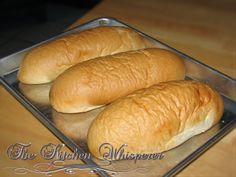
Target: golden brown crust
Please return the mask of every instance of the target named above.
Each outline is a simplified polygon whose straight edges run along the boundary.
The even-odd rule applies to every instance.
[[[193,136],[207,130],[219,121],[223,112],[223,102],[221,97],[218,93],[208,86],[202,83],[195,81],[170,81],[172,82],[161,83],[148,88],[137,91],[112,103],[103,110],[92,123],[88,135],[88,146],[92,154],[98,158],[102,158],[102,154],[106,152],[104,148],[100,155],[99,148],[103,143],[109,143],[113,145],[113,147],[118,149],[124,144],[129,145],[125,148],[125,152],[137,154],[138,153],[158,153],[168,150],[177,146]]]
[[[54,109],[60,112],[72,113],[77,112],[84,112],[109,103],[138,89],[145,88],[163,81],[183,79],[185,74],[184,64],[181,58],[166,50],[154,48],[149,48],[136,51],[131,51],[94,59],[76,65],[67,70],[56,79],[50,91],[50,101]]]
[[[93,58],[131,50],[135,50],[145,48],[145,44],[142,37],[134,31],[127,28],[121,27],[98,27],[69,35],[45,44],[37,47],[33,49],[26,55],[21,64],[18,75],[18,79],[22,82],[28,84],[38,84],[43,83],[50,82],[56,78],[57,76],[70,67],[80,62],[91,59]]]

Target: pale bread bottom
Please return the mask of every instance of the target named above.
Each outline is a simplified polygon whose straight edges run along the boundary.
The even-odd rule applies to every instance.
[[[172,138],[171,139],[166,145],[166,149],[168,150],[173,148],[183,143],[192,137],[206,131],[210,128],[211,128],[214,122],[214,116],[215,118],[214,111],[215,110],[211,110],[208,114],[205,120],[206,121],[201,121],[196,125],[190,128],[185,129],[184,131],[177,135]]]

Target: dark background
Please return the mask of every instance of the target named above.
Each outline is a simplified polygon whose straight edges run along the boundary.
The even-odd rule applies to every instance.
[[[0,58],[1,58],[15,52],[23,49],[57,34],[58,34],[64,30],[75,21],[85,14],[89,10],[95,6],[101,0],[1,0],[0,4]]]

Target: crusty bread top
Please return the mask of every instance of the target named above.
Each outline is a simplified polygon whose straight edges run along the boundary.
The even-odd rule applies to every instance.
[[[60,74],[68,68],[80,62],[91,59],[93,58],[131,50],[141,49],[146,47],[146,44],[143,39],[139,34],[132,30],[124,27],[107,27],[98,27],[87,30],[81,32],[75,33],[69,35],[47,43],[39,46],[31,50],[24,58],[20,66],[18,74],[18,78],[21,82],[29,84],[38,84],[43,83],[50,82],[56,78]]]
[[[60,112],[70,113],[77,112],[82,112],[90,110],[102,105],[107,104],[138,89],[145,88],[163,81],[184,79],[185,73],[185,67],[182,59],[173,53],[164,49],[152,48],[136,50],[98,58],[84,62],[83,62],[72,67],[67,70],[56,79],[50,91],[50,101],[54,109]]]
[[[125,152],[134,153],[156,153],[168,150],[182,143],[191,137],[208,129],[217,122],[219,121],[223,112],[223,102],[221,96],[215,91],[207,85],[196,81],[172,81],[158,84],[146,89],[142,89],[127,96],[119,99],[107,106],[97,117],[92,123],[88,135],[88,146],[91,152],[95,157],[102,158],[98,148],[104,143],[110,143],[115,148],[119,149],[123,144],[127,144],[127,148],[125,148]],[[106,150],[107,149],[102,149],[102,155]]]

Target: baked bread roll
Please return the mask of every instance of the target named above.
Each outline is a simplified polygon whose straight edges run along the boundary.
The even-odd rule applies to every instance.
[[[52,85],[50,92],[50,102],[53,108],[59,112],[70,113],[83,112],[91,110],[109,103],[138,89],[145,88],[163,81],[184,79],[185,69],[184,64],[181,58],[167,50],[154,48],[149,48],[136,51],[131,51],[98,58],[84,62],[70,68],[59,76]]]
[[[223,102],[221,96],[215,91],[207,85],[197,81],[172,81],[158,84],[146,89],[142,89],[118,100],[107,106],[96,118],[92,123],[88,133],[88,146],[92,154],[98,158],[104,158],[103,155],[108,155],[108,149],[103,148],[100,146],[104,143],[108,143],[112,145],[114,151],[119,149],[123,144],[127,145],[124,149],[124,154],[128,153],[141,154],[158,153],[169,150],[181,144],[193,136],[201,133],[209,129],[220,120],[223,112]],[[110,160],[115,160],[114,156]]]
[[[146,44],[143,39],[139,34],[132,30],[124,27],[99,27],[91,29],[69,35],[50,42],[37,47],[33,49],[26,55],[21,64],[19,70],[18,75],[18,79],[22,82],[28,84],[38,84],[50,82],[56,78],[57,76],[70,67],[80,62],[91,59],[97,57],[108,55],[131,50],[135,50],[145,48]]]

